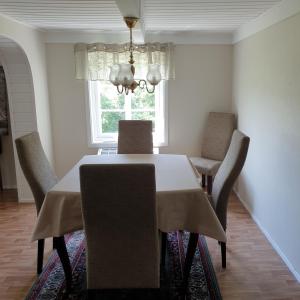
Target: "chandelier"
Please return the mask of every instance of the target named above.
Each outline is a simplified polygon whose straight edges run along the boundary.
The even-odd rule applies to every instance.
[[[148,93],[154,93],[155,87],[161,80],[160,65],[158,64],[148,64],[148,72],[146,76],[147,81],[143,79],[139,80],[138,81],[134,79],[135,70],[134,63],[133,50],[134,50],[132,38],[132,30],[135,26],[139,19],[135,17],[124,17],[125,22],[130,31],[130,37],[129,50],[130,54],[129,59],[129,64],[117,64],[110,67],[110,72],[109,79],[112,84],[116,86],[119,93],[122,94],[123,92],[127,95],[131,89],[132,94],[136,88],[139,87],[142,89],[146,88]]]

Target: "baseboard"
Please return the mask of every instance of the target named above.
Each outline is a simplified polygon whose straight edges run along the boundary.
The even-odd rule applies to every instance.
[[[32,198],[22,198],[21,200],[20,198],[18,202],[21,203],[34,203],[34,199]]]
[[[250,208],[246,202],[242,199],[238,192],[237,192],[235,188],[234,191],[240,201],[249,213],[252,218],[262,232],[270,243],[274,249],[284,262],[287,266],[298,282],[300,282],[300,275],[295,269],[292,264],[277,244],[272,238],[271,236],[252,212],[250,209]]]
[[[17,186],[15,185],[3,185],[3,189],[17,189]]]

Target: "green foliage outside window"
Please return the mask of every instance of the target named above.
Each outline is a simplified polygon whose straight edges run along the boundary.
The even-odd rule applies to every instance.
[[[137,88],[137,89],[132,97],[132,100],[131,105],[132,109],[154,109],[155,107],[155,95],[153,94],[149,94],[145,89],[143,90],[139,88]]]
[[[119,120],[121,120],[125,119],[125,112],[102,112],[102,132],[105,133],[116,133],[118,130],[118,124]]]
[[[125,94],[119,95],[118,94],[114,86],[109,83],[101,84],[100,104],[102,112],[101,111],[102,129],[102,133],[117,133],[118,129],[118,121],[125,119]],[[155,95],[147,93],[147,91],[137,88],[134,94],[129,96],[126,101],[131,101],[130,109],[131,111],[131,119],[136,120],[152,120],[155,127]],[[139,111],[141,110],[147,110],[145,111]]]

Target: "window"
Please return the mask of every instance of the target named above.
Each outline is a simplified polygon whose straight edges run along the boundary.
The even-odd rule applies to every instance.
[[[89,102],[90,112],[91,144],[103,147],[112,147],[116,145],[118,137],[118,120],[153,120],[153,138],[155,146],[162,146],[167,144],[167,137],[165,99],[165,82],[162,81],[156,88],[155,93],[150,94],[145,90],[137,88],[135,93],[123,94],[119,95],[115,87],[110,82],[104,81],[89,81]]]

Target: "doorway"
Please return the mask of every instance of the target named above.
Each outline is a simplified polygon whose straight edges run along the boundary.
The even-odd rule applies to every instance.
[[[4,193],[12,198],[14,194],[7,191],[17,190],[17,198],[15,193],[15,199],[24,202],[33,200],[32,194],[20,167],[14,143],[14,139],[33,131],[37,131],[37,126],[35,102],[32,76],[30,66],[26,55],[21,47],[11,39],[4,37],[0,37],[0,65],[2,66],[6,84],[7,102],[7,134],[4,133],[1,138],[2,146],[2,154],[0,154],[0,164],[2,176],[2,182]]]

